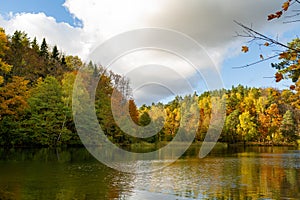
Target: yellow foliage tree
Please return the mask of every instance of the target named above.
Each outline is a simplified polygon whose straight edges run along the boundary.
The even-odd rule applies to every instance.
[[[7,42],[7,37],[3,28],[0,27],[0,70],[1,74],[6,74],[11,71],[12,66],[8,64],[4,61],[3,62],[3,57],[5,53],[8,49]],[[4,79],[3,75],[0,75],[0,83],[1,85],[4,81]]]
[[[11,82],[2,87],[0,87],[0,118],[1,120],[4,116],[11,115],[17,118],[21,115],[24,110],[24,109],[28,107],[27,99],[29,98],[29,90],[28,85],[29,81],[24,79],[25,78],[21,77],[14,76]]]

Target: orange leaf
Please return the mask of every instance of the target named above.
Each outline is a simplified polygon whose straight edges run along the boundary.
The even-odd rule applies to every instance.
[[[269,46],[269,43],[267,42],[263,45],[265,46]]]
[[[270,14],[269,16],[268,14],[268,20],[271,20],[277,17],[278,16],[274,14]]]
[[[291,85],[290,88],[291,90],[295,90],[296,86],[295,88],[295,85]]]
[[[275,75],[276,82],[280,82],[283,78],[283,75],[282,74],[277,72]]]
[[[281,53],[279,55],[279,59],[287,59],[288,57],[288,53],[286,52]]]
[[[241,51],[245,53],[249,51],[249,48],[246,46],[242,46],[242,50]]]
[[[283,14],[282,11],[278,11],[277,13],[276,11],[277,18],[280,18],[282,15]]]
[[[282,7],[284,11],[287,11],[290,5],[290,3],[291,2],[287,1],[283,3]]]
[[[297,65],[292,65],[288,68],[291,70],[297,69],[298,68]]]

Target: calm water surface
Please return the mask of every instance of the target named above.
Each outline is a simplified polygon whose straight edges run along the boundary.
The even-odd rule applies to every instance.
[[[294,148],[282,147],[259,147],[216,149],[203,159],[197,159],[199,147],[191,147],[181,159],[161,171],[145,174],[125,174],[109,168],[95,160],[84,148],[60,149],[15,149],[8,150],[0,149],[0,199],[98,199],[127,199],[131,200],[188,199],[300,199],[300,151]]]

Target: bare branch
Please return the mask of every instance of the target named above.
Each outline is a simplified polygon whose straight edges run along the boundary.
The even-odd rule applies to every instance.
[[[294,10],[294,12],[298,12],[296,14],[285,16],[285,18],[292,18],[300,15],[300,10],[296,10],[298,11]]]
[[[283,47],[287,49],[292,50],[298,53],[300,53],[300,50],[298,49],[293,48],[288,46],[288,45],[282,43],[277,40],[276,40],[256,31],[251,28],[248,27],[241,23],[234,20],[235,23],[244,29],[244,31],[245,35],[238,34],[237,36],[242,37],[252,38],[252,40],[262,40],[270,43],[271,44],[275,44],[279,46]]]
[[[262,77],[265,78],[272,78],[273,80],[274,76],[271,77]]]
[[[252,63],[237,67],[232,67],[232,69],[240,69],[252,66],[265,61],[275,58],[279,56],[279,54],[272,56],[266,58]]]
[[[300,22],[300,19],[291,21],[282,22],[285,24],[291,23]]]

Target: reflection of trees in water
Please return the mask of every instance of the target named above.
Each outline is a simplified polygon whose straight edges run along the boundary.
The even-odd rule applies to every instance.
[[[197,158],[200,147],[190,149],[185,153],[184,158],[179,160],[170,166],[160,171],[146,174],[126,174],[113,170],[98,162],[84,148],[58,149],[14,149],[8,150],[0,149],[0,199],[126,199],[134,194],[136,190],[149,191],[155,193],[162,193],[192,198],[239,199],[254,199],[265,198],[280,199],[284,197],[289,198],[299,199],[299,189],[300,181],[298,152],[287,151],[288,148],[255,147],[236,149],[228,149],[224,147],[218,146],[209,156],[203,159]]]
[[[130,192],[130,188],[125,186],[131,182],[129,174],[126,176],[105,166],[97,161],[83,148],[74,148],[70,149],[26,149],[6,150],[0,149],[0,160],[5,162],[4,166],[0,164],[0,199],[70,199],[119,199],[123,190]],[[123,181],[118,182],[119,179]]]
[[[258,153],[262,149],[255,147],[251,147],[248,152],[238,153],[243,152],[242,148],[233,154],[230,154],[235,151],[227,151],[229,154],[224,153],[224,149],[217,150],[210,156],[200,160],[194,157],[189,156],[189,153],[194,154],[193,150],[186,154],[184,160],[180,160],[170,166],[160,171],[137,177],[136,185],[140,186],[140,189],[158,193],[174,194],[178,196],[199,199],[205,198],[224,199],[254,199],[265,198],[280,199],[284,197],[299,199],[299,169],[297,169],[297,159],[288,158],[283,154],[288,148],[264,148],[266,152],[274,152],[272,153]],[[148,180],[146,183],[141,180]]]

